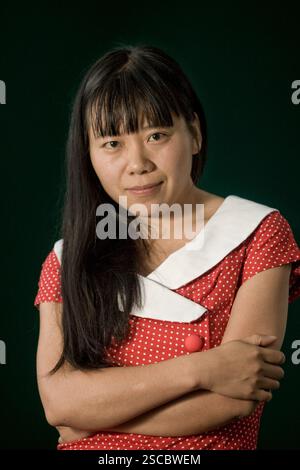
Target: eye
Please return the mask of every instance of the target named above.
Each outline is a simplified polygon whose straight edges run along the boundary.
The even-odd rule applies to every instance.
[[[107,142],[102,146],[105,148],[112,149],[116,148],[116,146],[110,147],[106,147],[108,143],[109,144],[113,144],[111,143],[118,144],[120,143],[117,141],[109,141]]]
[[[150,137],[161,135],[161,136],[165,136],[167,135],[159,132],[156,133],[152,134]],[[155,140],[157,141],[156,138]],[[161,140],[160,138],[159,140]]]
[[[104,144],[103,143],[103,147],[108,149],[111,150],[116,149],[119,143],[121,142],[113,140],[111,141],[109,141]],[[150,138],[154,136],[166,136],[166,134],[159,132],[158,132],[151,135]],[[153,140],[158,141],[162,139],[160,138],[159,139],[155,139]],[[112,146],[110,145],[113,144]]]

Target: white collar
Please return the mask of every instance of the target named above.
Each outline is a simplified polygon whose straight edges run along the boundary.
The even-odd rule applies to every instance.
[[[229,195],[224,200],[205,226],[194,238],[181,248],[171,254],[152,272],[146,277],[139,275],[142,291],[143,308],[139,309],[135,306],[130,315],[167,321],[190,322],[199,318],[208,310],[201,305],[171,290],[181,287],[205,273],[217,264],[227,255],[247,238],[256,228],[265,216],[277,209],[234,195]],[[59,239],[54,245],[54,250],[60,262],[63,240]]]

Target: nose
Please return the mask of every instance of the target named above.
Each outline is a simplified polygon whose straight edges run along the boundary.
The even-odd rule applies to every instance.
[[[135,143],[128,148],[127,157],[128,162],[127,167],[129,175],[134,173],[141,174],[151,172],[155,167],[154,163],[150,159],[146,149],[144,148],[142,143]]]

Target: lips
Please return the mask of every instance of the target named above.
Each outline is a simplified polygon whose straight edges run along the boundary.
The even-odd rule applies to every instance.
[[[162,181],[161,181],[157,183],[153,183],[142,186],[137,186],[129,188],[126,189],[133,190],[142,190],[154,187],[162,183]]]

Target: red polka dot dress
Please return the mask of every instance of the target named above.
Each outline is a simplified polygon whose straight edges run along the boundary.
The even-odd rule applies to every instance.
[[[126,341],[111,345],[106,354],[125,367],[149,364],[192,353],[187,338],[193,334],[196,343],[195,350],[203,351],[220,345],[229,319],[232,306],[239,287],[258,272],[285,264],[292,263],[289,285],[289,304],[300,296],[300,251],[288,222],[278,210],[231,194],[225,198],[221,205],[205,226],[204,230],[197,234],[194,239],[172,254],[147,277],[141,277],[144,289],[144,305],[142,309],[133,311],[130,317],[130,332]],[[252,414],[206,433],[174,437],[100,431],[86,438],[57,445],[58,450],[189,450],[251,450],[256,449],[261,415],[265,405],[262,401]],[[59,240],[43,262],[39,283],[39,289],[33,304],[38,308],[39,303],[50,301],[62,302],[60,286],[60,261],[63,240]]]

